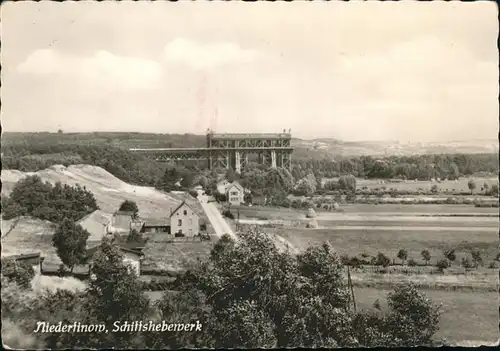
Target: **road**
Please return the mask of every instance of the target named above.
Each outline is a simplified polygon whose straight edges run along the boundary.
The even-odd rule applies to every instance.
[[[208,203],[208,196],[199,194],[198,199],[200,203],[202,208],[207,216],[211,224],[215,231],[216,235],[220,237],[225,234],[230,235],[233,239],[237,240],[237,237],[227,222],[222,216],[220,212],[217,208],[213,202]]]

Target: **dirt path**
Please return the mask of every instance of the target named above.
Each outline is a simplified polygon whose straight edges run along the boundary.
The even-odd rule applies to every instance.
[[[202,208],[207,216],[211,224],[215,231],[217,236],[221,237],[222,235],[227,234],[231,236],[232,238],[237,239],[237,237],[230,226],[222,216],[221,214],[214,204],[208,202],[208,197],[203,195],[199,195],[198,198]]]

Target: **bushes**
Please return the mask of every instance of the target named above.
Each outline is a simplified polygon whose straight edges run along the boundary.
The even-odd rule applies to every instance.
[[[147,282],[142,282],[143,286],[142,287],[143,290],[156,291],[163,291],[171,289],[173,285],[172,281],[167,280],[165,279],[157,278],[153,278],[151,281]]]
[[[3,212],[4,219],[12,218],[21,215],[29,215],[40,219],[58,223],[67,218],[75,222],[90,213],[98,209],[96,200],[91,192],[77,185],[73,187],[65,184],[64,186],[58,182],[53,186],[47,182],[43,183],[39,176],[28,176],[15,184],[9,199],[5,200],[7,206],[5,212]]]
[[[461,262],[462,267],[469,269],[474,267],[474,264],[470,256],[465,256],[467,257],[462,257]]]
[[[380,252],[377,255],[377,257],[372,259],[373,264],[376,265],[380,266],[387,267],[390,265],[391,261],[389,257],[388,257],[384,254]]]
[[[230,219],[234,219],[235,218],[232,212],[228,210],[224,210],[226,211],[223,211],[223,216]]]
[[[27,214],[27,209],[11,199],[10,197],[2,196],[2,218],[5,220],[9,220],[19,216],[23,216]]]
[[[488,268],[492,269],[496,269],[500,268],[500,263],[497,261],[492,261],[488,266]]]
[[[31,281],[35,274],[34,270],[32,266],[28,264],[19,263],[10,259],[2,260],[1,267],[1,271],[3,276],[7,278],[8,280],[13,281],[18,284],[21,288],[26,289],[31,288]]]
[[[441,272],[450,267],[451,264],[449,260],[445,258],[440,260],[439,260],[436,265],[436,266]]]

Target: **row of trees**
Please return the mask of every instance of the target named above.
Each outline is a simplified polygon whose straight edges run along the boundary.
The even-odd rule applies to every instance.
[[[341,261],[329,244],[312,247],[297,256],[278,250],[267,236],[257,233],[244,233],[237,244],[226,235],[215,245],[208,260],[197,264],[178,278],[174,285],[175,291],[164,295],[157,303],[151,303],[141,290],[141,285],[134,273],[125,267],[119,249],[106,239],[94,257],[93,276],[84,292],[60,291],[20,304],[19,299],[30,295],[12,293],[12,285],[2,291],[2,318],[13,320],[22,331],[31,334],[40,320],[51,323],[79,321],[83,324],[103,323],[110,333],[59,333],[37,334],[46,348],[132,348],[139,349],[156,348],[207,348],[372,347],[380,346],[391,347],[431,345],[435,342],[434,337],[439,328],[440,309],[421,292],[411,285],[400,286],[388,295],[388,311],[355,311],[351,303],[349,290],[345,282]],[[180,323],[201,323],[203,330],[195,332],[112,332],[114,321],[148,321],[173,321]]]
[[[362,265],[371,265],[387,267],[390,266],[393,261],[388,256],[381,252],[379,252],[376,256],[372,257],[364,252],[360,257],[355,256],[351,257],[345,255],[341,257],[343,264],[355,267],[358,267]],[[460,263],[462,267],[469,269],[470,268],[477,268],[484,265],[483,257],[481,251],[477,249],[473,249],[461,259]],[[443,251],[443,257],[436,261],[435,266],[441,270],[443,270],[450,267],[452,263],[456,261],[457,257],[455,249],[447,249]],[[400,249],[397,254],[397,257],[403,265],[415,266],[418,264],[413,258],[409,257],[408,249]],[[432,257],[430,251],[426,249],[423,249],[420,254],[421,258],[425,261],[425,265],[428,266]],[[500,257],[497,257],[495,261],[500,262]],[[490,265],[490,268],[495,268],[496,265]]]
[[[15,217],[24,215],[50,221],[56,223],[60,223],[65,217],[75,222],[98,208],[94,195],[84,187],[63,185],[58,181],[54,186],[47,182],[43,182],[40,177],[34,175],[21,179],[15,184],[9,197],[2,196],[2,217],[7,220]]]
[[[352,174],[357,177],[363,177],[385,179],[396,178],[429,180],[433,178],[450,179],[457,179],[458,177],[471,175],[479,172],[498,173],[499,165],[498,154],[458,154],[402,156],[395,156],[380,158],[376,158],[369,156],[342,158],[337,161],[327,160],[295,159],[292,174],[297,180],[305,177],[311,170],[317,178],[331,178],[347,174]]]

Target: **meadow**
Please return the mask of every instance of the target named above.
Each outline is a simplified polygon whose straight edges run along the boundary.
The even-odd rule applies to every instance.
[[[483,344],[489,342],[495,341],[499,339],[498,322],[498,292],[482,292],[476,291],[470,292],[454,291],[432,290],[425,290],[426,295],[430,298],[437,304],[442,304],[442,312],[440,329],[436,336],[440,338],[444,338],[453,343],[460,343],[466,340],[471,341],[483,341]],[[389,289],[384,289],[364,287],[355,287],[354,291],[358,309],[372,309],[373,303],[378,299],[383,310],[387,308],[386,299]]]
[[[398,182],[393,182],[386,180],[357,178],[357,189],[362,190],[375,190],[384,188],[389,189],[394,189],[397,191],[408,191],[412,192],[425,191],[430,191],[432,186],[436,185],[438,188],[438,193],[448,192],[455,193],[471,193],[467,183],[472,179],[476,184],[476,188],[473,192],[473,194],[481,193],[481,189],[486,183],[489,188],[494,184],[498,185],[499,181],[497,176],[492,175],[483,177],[476,176],[468,177],[462,177],[456,180],[442,180],[438,181],[424,180],[420,180],[416,181],[412,180],[406,180]],[[324,183],[330,181],[338,181],[338,178],[325,178],[321,181]]]
[[[421,260],[420,254],[423,249],[429,250],[433,261],[443,258],[442,250],[455,248],[458,262],[467,251],[477,249],[483,252],[483,258],[487,261],[493,260],[498,251],[498,230],[493,227],[491,230],[470,232],[466,230],[457,231],[453,228],[434,228],[427,230],[408,228],[399,231],[397,227],[386,227],[381,229],[374,226],[370,227],[359,227],[349,228],[334,228],[336,227],[317,229],[295,228],[277,228],[272,231],[288,240],[290,244],[299,249],[304,249],[312,244],[318,244],[328,241],[332,244],[339,254],[352,256],[364,253],[375,255],[380,251],[392,259],[396,257],[399,250],[405,248],[408,252],[408,258],[412,258],[417,261]]]

